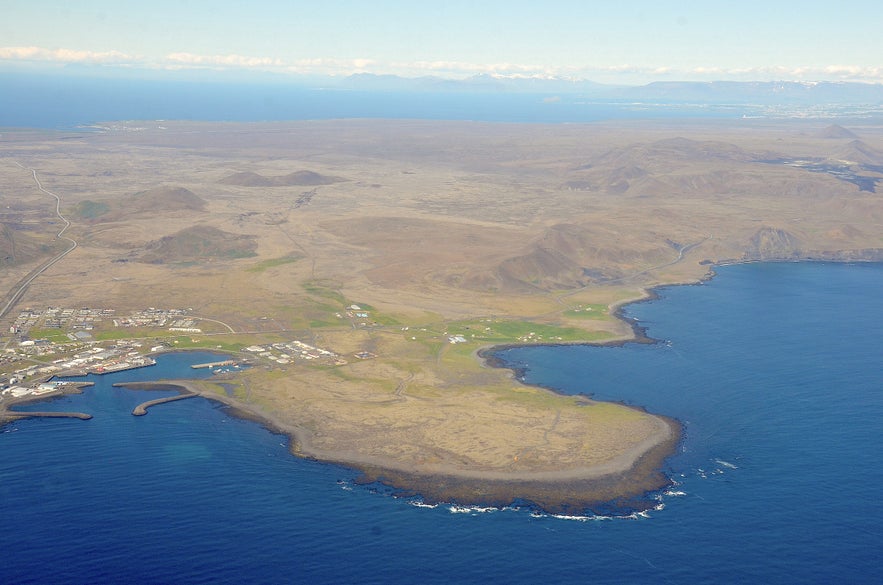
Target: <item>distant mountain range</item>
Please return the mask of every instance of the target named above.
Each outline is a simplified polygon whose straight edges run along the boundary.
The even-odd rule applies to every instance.
[[[751,104],[764,105],[787,104],[832,104],[883,105],[883,84],[852,82],[811,81],[658,81],[643,85],[610,85],[589,80],[558,77],[515,77],[482,73],[460,79],[437,76],[406,77],[390,74],[358,73],[346,76],[302,75],[254,71],[238,72],[191,69],[175,71],[156,71],[72,64],[61,69],[42,71],[41,76],[43,80],[59,77],[93,78],[103,84],[115,79],[131,82],[151,82],[263,87],[268,85],[283,88],[320,89],[377,92],[470,93],[489,94],[548,94],[549,98],[574,95],[595,100],[631,100],[641,102],[681,102],[719,104]],[[14,87],[21,84],[21,71],[5,70],[0,65],[0,81],[7,77]]]
[[[593,92],[601,93],[626,87],[607,85],[586,80],[571,80],[560,78],[530,78],[504,77],[485,74],[479,74],[463,79],[454,79],[432,76],[409,78],[392,75],[378,75],[360,72],[336,81],[332,85],[360,90],[403,91],[465,91],[538,93],[547,92],[576,93]]]
[[[655,82],[640,86],[613,86],[586,80],[571,80],[560,78],[513,78],[482,74],[463,79],[449,79],[431,76],[408,78],[391,75],[361,73],[329,81],[329,87],[368,91],[480,92],[499,92],[580,94],[586,97],[598,99],[647,101],[656,100],[707,103],[752,103],[761,104],[782,103],[883,104],[883,85],[851,82],[751,82],[729,81],[698,82],[676,81]]]
[[[715,103],[731,102],[736,103],[847,103],[878,104],[883,103],[883,85],[846,82],[752,82],[719,81],[717,82],[656,82],[643,86],[620,89],[615,92],[623,98],[648,99],[666,99]]]

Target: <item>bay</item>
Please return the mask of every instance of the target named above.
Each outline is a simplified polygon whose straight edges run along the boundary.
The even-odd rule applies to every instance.
[[[666,465],[676,485],[654,497],[658,508],[640,517],[563,519],[522,509],[482,510],[459,506],[420,507],[417,501],[397,498],[379,486],[357,486],[353,470],[291,457],[287,439],[253,423],[233,418],[219,404],[200,398],[157,406],[146,417],[131,417],[133,406],[163,393],[112,388],[113,381],[192,375],[189,364],[209,360],[206,354],[174,354],[161,358],[158,366],[95,378],[96,386],[82,394],[28,407],[37,410],[77,410],[93,413],[93,420],[40,419],[15,422],[0,431],[1,582],[8,583],[296,583],[535,583],[541,581],[561,583],[873,583],[880,574],[883,515],[877,503],[883,472],[877,461],[883,437],[883,390],[881,364],[883,265],[799,264],[727,265],[707,284],[662,288],[656,301],[631,305],[626,309],[659,343],[616,347],[524,347],[502,351],[498,356],[523,372],[526,382],[633,404],[682,420],[686,433],[679,452]]]

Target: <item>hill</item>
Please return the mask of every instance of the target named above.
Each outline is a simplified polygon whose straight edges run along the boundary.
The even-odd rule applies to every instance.
[[[339,177],[324,175],[310,170],[301,170],[282,176],[266,177],[257,173],[248,171],[235,173],[220,180],[219,184],[253,187],[305,186],[319,186],[337,183],[346,180]]]
[[[273,181],[257,173],[247,171],[232,174],[218,181],[220,184],[251,187],[270,186],[274,185]]]
[[[848,129],[836,124],[832,124],[821,130],[817,135],[818,137],[828,139],[858,139],[857,135]]]
[[[0,268],[4,268],[26,264],[43,258],[47,258],[63,249],[62,243],[57,240],[41,240],[39,236],[5,223],[0,223]]]
[[[837,159],[858,163],[864,165],[878,165],[883,164],[883,153],[877,150],[860,140],[853,140],[837,153]]]
[[[125,201],[124,205],[129,211],[137,213],[148,212],[152,214],[174,211],[203,211],[205,207],[205,200],[183,187],[160,186],[134,194]]]
[[[152,264],[185,263],[219,259],[226,260],[256,256],[257,242],[253,236],[235,234],[205,225],[196,225],[179,231],[173,234],[148,243],[145,252],[138,261]]]
[[[97,202],[89,200],[83,200],[76,205],[73,211],[73,215],[84,220],[89,221],[96,220],[102,216],[106,215],[110,210],[110,206],[104,202]]]
[[[645,100],[672,100],[705,103],[802,104],[810,103],[847,104],[878,103],[883,97],[883,86],[875,84],[840,82],[793,82],[781,81],[759,82],[720,81],[706,82],[674,81],[660,81],[641,86],[610,90],[606,95],[611,98]]]
[[[623,276],[622,266],[662,264],[676,256],[676,251],[670,243],[646,241],[640,235],[630,235],[629,244],[618,249],[598,244],[598,242],[624,240],[615,231],[592,225],[569,223],[562,223],[551,226],[519,252],[486,269],[469,271],[463,280],[463,286],[477,290],[489,290],[508,293],[525,293],[580,288],[588,285],[615,282]]]

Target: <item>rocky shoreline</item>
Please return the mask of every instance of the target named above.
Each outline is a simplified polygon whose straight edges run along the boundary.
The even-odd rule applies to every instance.
[[[659,432],[649,440],[620,457],[602,465],[554,471],[538,471],[508,472],[460,469],[448,466],[430,470],[417,470],[407,468],[398,462],[373,459],[351,452],[323,452],[311,447],[309,432],[230,397],[204,390],[200,385],[187,380],[165,380],[154,382],[119,383],[114,386],[143,390],[176,390],[180,395],[144,402],[132,414],[142,415],[148,406],[198,396],[224,404],[231,415],[258,423],[272,431],[289,436],[291,453],[306,459],[342,465],[363,473],[357,483],[381,483],[399,495],[419,497],[426,504],[445,502],[472,505],[502,507],[522,502],[552,513],[579,513],[589,510],[595,513],[628,513],[650,509],[656,504],[645,497],[647,493],[663,489],[673,483],[663,472],[665,461],[676,452],[681,439],[682,427],[678,421],[664,417],[656,417],[661,421]]]

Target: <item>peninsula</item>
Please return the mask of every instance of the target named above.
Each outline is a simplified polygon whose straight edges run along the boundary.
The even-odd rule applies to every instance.
[[[632,325],[617,317],[617,309],[659,285],[700,281],[716,263],[768,260],[881,261],[883,209],[877,188],[883,177],[883,128],[868,124],[843,128],[815,122],[689,121],[555,126],[386,120],[235,124],[136,122],[106,124],[81,133],[4,132],[0,141],[0,176],[10,195],[1,222],[4,355],[1,366],[8,386],[67,367],[111,367],[150,352],[190,348],[218,349],[253,360],[251,369],[219,367],[213,382],[174,383],[231,406],[291,436],[295,454],[361,469],[367,481],[380,481],[431,500],[497,504],[526,499],[549,510],[574,510],[632,498],[667,485],[663,461],[675,451],[682,430],[676,421],[624,405],[593,401],[591,379],[579,397],[521,384],[510,371],[485,364],[494,347],[516,344],[621,343],[636,338]]]

